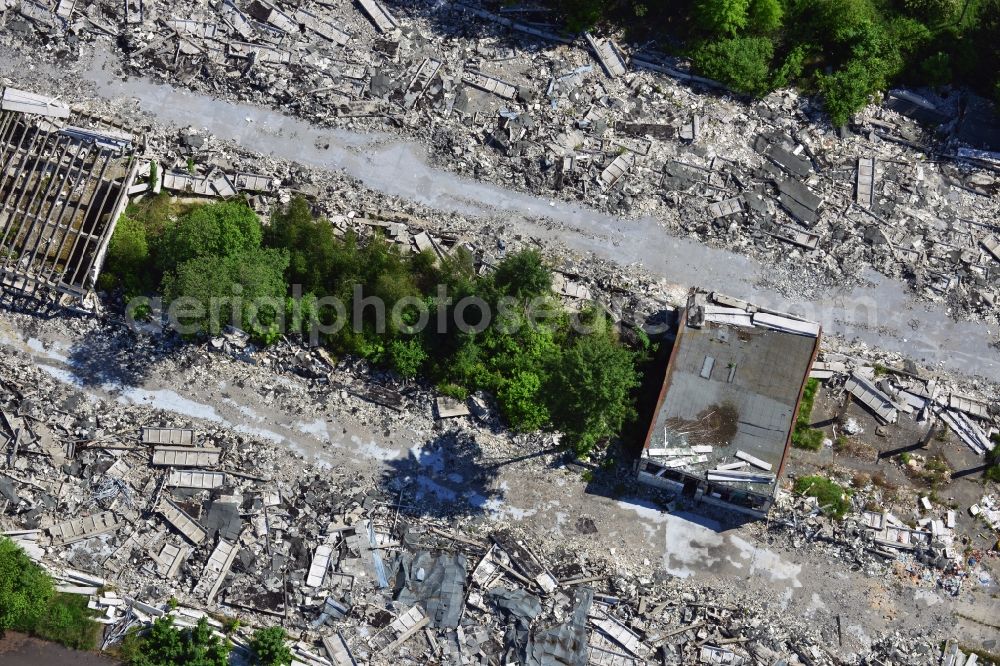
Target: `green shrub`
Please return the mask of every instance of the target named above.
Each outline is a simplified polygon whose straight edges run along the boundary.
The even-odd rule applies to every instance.
[[[762,95],[770,89],[771,83],[770,64],[774,54],[773,42],[767,37],[738,37],[704,43],[695,50],[692,55],[693,62],[699,74],[724,84],[734,90],[753,95]]]
[[[743,30],[747,25],[750,0],[696,0],[694,6],[694,16],[699,26],[708,33],[714,36],[725,37],[733,37]]]
[[[23,550],[9,539],[0,536],[0,634],[8,630],[17,630],[76,649],[90,650],[94,648],[101,633],[101,625],[93,621],[91,612],[87,607],[87,597],[76,595],[56,593],[53,581],[41,567],[31,560]]]
[[[255,631],[250,642],[250,648],[254,654],[255,662],[261,666],[286,666],[292,663],[293,656],[286,644],[287,635],[284,629],[280,627],[269,627]]]
[[[27,629],[35,626],[44,616],[54,593],[54,586],[50,577],[36,564],[27,555],[20,547],[6,537],[0,537],[0,632],[15,628]]]
[[[195,207],[180,217],[176,222],[165,229],[160,244],[159,259],[164,272],[191,260],[206,257],[230,257],[258,249],[262,243],[263,231],[257,215],[243,201],[223,201]]]
[[[748,25],[749,29],[759,34],[769,35],[778,32],[781,28],[784,15],[784,9],[782,3],[778,0],[751,0],[748,11]]]
[[[133,633],[124,642],[121,653],[126,662],[134,666],[227,666],[230,647],[228,641],[222,641],[213,632],[206,618],[201,618],[195,627],[188,629],[180,629],[173,626],[173,619],[170,615],[156,619],[145,634]]]
[[[422,345],[420,337],[413,337],[405,340],[401,339],[393,340],[389,345],[389,357],[392,368],[402,377],[411,379],[417,376],[428,356]]]
[[[837,519],[842,519],[851,508],[850,498],[852,493],[850,489],[845,488],[825,477],[816,475],[797,478],[794,484],[794,492],[817,498],[820,507],[823,513]]]
[[[546,392],[554,426],[567,435],[567,443],[579,454],[586,454],[599,442],[612,436],[621,430],[626,421],[635,416],[630,396],[640,383],[636,368],[637,354],[621,346],[614,337],[609,322],[601,315],[592,334],[578,336],[561,354],[549,380],[550,388]]]
[[[525,299],[550,294],[552,279],[552,274],[545,265],[539,252],[532,250],[526,250],[508,256],[500,262],[493,276],[494,283],[504,294],[521,299]]]
[[[289,265],[285,275],[289,285],[301,285],[303,293],[309,292],[324,293],[331,271],[338,267],[337,244],[331,224],[323,219],[316,220],[312,217],[309,205],[303,197],[294,197],[288,206],[273,215],[264,235],[266,246],[287,250],[289,254]]]
[[[183,328],[182,332],[190,336],[205,335],[218,335],[224,326],[231,324],[236,325],[264,342],[271,342],[276,334],[278,319],[284,315],[286,286],[283,275],[288,262],[287,251],[272,249],[254,249],[235,256],[209,256],[192,259],[182,264],[164,278],[164,293],[165,303],[185,306],[181,311],[188,315],[176,317]]]

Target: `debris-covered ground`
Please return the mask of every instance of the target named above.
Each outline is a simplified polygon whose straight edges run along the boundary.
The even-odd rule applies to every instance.
[[[950,663],[958,644],[997,653],[997,486],[982,483],[983,448],[1000,420],[996,339],[998,285],[996,168],[987,158],[955,160],[968,119],[955,120],[959,96],[934,102],[947,119],[942,136],[931,136],[892,109],[871,107],[845,134],[832,132],[806,99],[778,93],[755,105],[693,90],[655,69],[677,65],[631,49],[618,72],[615,45],[596,41],[603,65],[581,43],[550,42],[547,29],[504,10],[487,16],[454,3],[275,5],[268,4],[44,4],[23,0],[0,17],[3,84],[52,95],[142,136],[144,161],[160,164],[159,186],[179,196],[246,196],[262,216],[301,193],[340,230],[381,231],[404,248],[445,254],[462,244],[485,269],[514,248],[538,246],[558,270],[554,289],[568,304],[596,298],[614,317],[651,329],[668,318],[691,284],[815,299],[796,308],[823,321],[828,334],[813,374],[825,383],[812,420],[828,437],[820,452],[796,451],[770,520],[747,523],[638,488],[627,451],[590,463],[568,460],[550,435],[511,435],[485,395],[465,405],[438,405],[432,390],[285,340],[269,350],[254,350],[237,331],[198,347],[152,331],[134,332],[116,319],[0,313],[0,439],[6,443],[0,527],[107,616],[112,640],[133,623],[169,611],[188,624],[205,612],[239,617],[250,627],[282,623],[298,641],[298,658],[305,663],[397,662],[456,663]],[[791,480],[818,472],[854,489],[845,521],[828,520],[815,499],[791,494]],[[896,278],[936,305],[915,308],[894,288]],[[430,146],[432,170],[413,146]]]
[[[480,663],[502,663],[504,653],[581,655],[586,649],[593,663],[658,663],[691,663],[717,649],[759,664],[786,657],[792,663],[938,663],[941,640],[960,635],[964,644],[989,645],[996,559],[983,549],[970,550],[943,508],[926,514],[943,524],[934,541],[944,535],[960,558],[937,562],[936,544],[897,550],[883,530],[909,515],[887,507],[877,485],[860,490],[847,522],[835,524],[818,515],[815,502],[783,492],[769,522],[742,525],[730,515],[708,515],[668,496],[645,495],[635,484],[627,461],[590,470],[563,458],[547,436],[512,436],[504,430],[486,399],[470,402],[470,415],[439,419],[432,392],[418,385],[403,385],[364,366],[289,344],[257,351],[235,333],[199,348],[133,332],[118,322],[3,314],[4,367],[0,379],[5,427],[17,432],[4,482],[4,527],[71,587],[110,586],[95,599],[117,635],[128,624],[164,611],[171,596],[182,604],[174,613],[189,623],[205,611],[239,616],[248,627],[282,623],[299,639],[302,660],[332,660],[342,639],[359,662],[406,659],[459,663],[457,653]],[[956,527],[969,531],[986,527],[963,514]],[[191,433],[143,434],[141,428],[191,429]],[[995,521],[996,504],[979,503]]]
[[[1000,209],[995,156],[962,152],[963,147],[982,148],[992,120],[988,107],[957,92],[942,100],[898,94],[883,107],[870,107],[849,130],[834,132],[810,100],[784,91],[752,105],[690,81],[679,62],[611,40],[560,39],[542,17],[489,3],[428,2],[366,6],[345,1],[306,6],[270,2],[141,4],[60,3],[55,8],[31,1],[5,15],[5,42],[29,59],[69,69],[92,48],[111,51],[109,66],[201,93],[274,108],[316,124],[360,133],[385,132],[421,141],[441,168],[489,183],[592,206],[635,221],[650,215],[661,229],[734,250],[780,268],[771,286],[808,297],[822,288],[862,283],[866,266],[906,282],[921,298],[945,302],[955,316],[996,322],[998,297],[997,219]],[[937,132],[924,131],[913,118],[941,126]]]

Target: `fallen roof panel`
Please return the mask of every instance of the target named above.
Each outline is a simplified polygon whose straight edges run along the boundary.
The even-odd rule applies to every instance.
[[[118,529],[121,523],[112,511],[105,511],[100,513],[59,523],[48,528],[53,545],[64,545],[90,538]]]
[[[143,427],[141,430],[141,441],[145,444],[153,444],[183,446],[194,446],[194,430],[190,429],[165,428],[151,427]]]
[[[0,101],[0,110],[35,114],[63,119],[69,117],[70,109],[68,105],[53,98],[13,88],[5,87]]]
[[[156,446],[153,450],[151,464],[159,466],[196,467],[210,467],[218,465],[222,450],[212,447],[162,446]]]
[[[885,423],[895,423],[898,417],[898,412],[890,398],[873,384],[863,377],[853,372],[845,384],[845,389],[849,392]]]
[[[175,528],[186,538],[194,544],[198,545],[204,541],[207,536],[207,531],[171,500],[165,498],[157,508],[157,512],[171,525]]]

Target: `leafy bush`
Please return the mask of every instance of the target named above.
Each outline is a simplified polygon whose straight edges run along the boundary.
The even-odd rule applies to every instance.
[[[287,635],[284,629],[280,627],[269,627],[255,631],[250,642],[250,647],[254,654],[256,664],[263,666],[285,666],[292,663],[293,656],[286,644]]]
[[[769,35],[778,32],[783,24],[784,10],[782,3],[778,0],[751,0],[748,10],[748,25],[751,30],[759,34]]]
[[[540,253],[534,250],[528,250],[506,256],[497,267],[493,277],[494,283],[504,294],[521,299],[526,299],[548,294],[551,290],[552,274],[545,266]]]
[[[578,336],[568,348],[563,351],[550,379],[550,409],[555,427],[566,434],[569,444],[580,454],[588,452],[600,441],[608,438],[620,431],[626,421],[634,416],[630,395],[640,384],[636,368],[637,354],[619,345],[614,338],[609,324],[602,316],[597,320],[594,334]]]
[[[56,593],[53,581],[44,570],[30,559],[22,549],[7,537],[0,537],[0,633],[9,630],[21,631],[77,649],[93,649],[101,632],[101,626],[92,620],[92,613],[87,607],[87,597]]]
[[[302,285],[302,292],[322,292],[328,281],[329,274],[338,264],[337,245],[330,222],[322,219],[314,220],[307,202],[302,197],[295,197],[285,209],[274,214],[265,233],[265,244],[270,247],[284,249],[289,252],[289,265],[285,276],[290,285]]]
[[[720,82],[737,91],[760,96],[768,91],[771,83],[770,66],[774,53],[773,45],[770,39],[765,37],[740,37],[704,43],[693,52],[693,61],[699,73],[709,78]]]
[[[797,478],[794,484],[794,492],[817,498],[820,507],[823,513],[837,519],[842,519],[851,508],[851,503],[850,499],[852,491],[844,488],[831,480],[819,475],[814,475]]]
[[[27,555],[20,547],[6,537],[0,537],[0,632],[15,628],[31,628],[44,617],[50,600],[55,592],[51,578],[36,564]]]
[[[702,28],[711,35],[723,37],[734,37],[747,26],[750,0],[696,0],[694,7],[695,19]]]
[[[537,373],[526,370],[520,370],[500,384],[497,398],[505,417],[514,429],[524,432],[536,430],[548,423],[550,416],[542,394],[542,382]]]
[[[260,248],[263,232],[258,216],[242,201],[224,201],[197,206],[180,217],[174,224],[167,226],[163,234],[159,256],[162,269],[167,270],[193,259],[208,257],[227,257],[237,255]]]
[[[405,340],[399,339],[392,341],[389,346],[389,353],[390,363],[393,369],[404,378],[411,379],[416,377],[420,371],[423,364],[428,358],[419,338],[410,338]]]
[[[185,299],[190,304],[178,309],[180,324],[187,328],[185,332],[189,335],[208,334],[217,336],[225,325],[232,324],[244,329],[259,340],[269,342],[268,338],[276,333],[278,318],[284,315],[286,286],[283,275],[288,263],[288,253],[282,250],[266,249],[256,249],[230,256],[208,256],[188,260],[164,278],[164,294],[167,303],[185,303],[177,299]]]

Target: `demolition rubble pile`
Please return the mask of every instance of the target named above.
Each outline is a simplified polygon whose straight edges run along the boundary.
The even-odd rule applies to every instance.
[[[862,280],[864,266],[907,281],[924,298],[948,301],[960,315],[996,320],[1000,295],[1000,155],[976,148],[998,149],[1000,129],[977,100],[933,99],[893,90],[884,107],[870,107],[849,130],[831,132],[809,100],[778,92],[753,105],[724,96],[706,96],[689,87],[713,87],[685,71],[685,63],[588,35],[570,40],[545,23],[546,16],[525,8],[488,8],[462,2],[388,5],[377,0],[320,4],[230,0],[214,3],[123,2],[118,5],[60,1],[54,6],[35,0],[12,0],[6,28],[22,42],[39,33],[74,50],[82,39],[121,46],[120,63],[129,73],[154,76],[203,92],[281,108],[318,124],[368,131],[387,129],[425,140],[445,168],[507,186],[588,203],[624,215],[654,214],[668,227],[786,266],[808,265],[824,285]]]
[[[865,508],[880,504],[878,488],[862,488],[852,496],[853,510],[840,522],[821,519],[822,508],[815,497],[797,497],[781,491],[770,515],[768,529],[773,536],[783,539],[793,549],[808,544],[822,549],[830,560],[845,562],[873,577],[896,576],[910,584],[938,590],[955,597],[963,592],[992,586],[997,584],[982,561],[996,557],[995,553],[964,547],[962,539],[955,531],[960,517],[955,510],[937,511],[924,497],[919,506],[920,518],[903,520],[888,509],[877,511]],[[970,521],[980,517],[979,504],[970,508]],[[982,505],[993,500],[989,497],[983,497]]]
[[[422,513],[390,482],[319,468],[286,449],[209,424],[179,423],[165,412],[122,402],[89,399],[12,354],[0,377],[0,403],[6,465],[0,474],[1,528],[57,577],[60,591],[88,595],[108,626],[108,642],[120,639],[128,629],[169,613],[184,627],[210,612],[217,630],[222,616],[237,617],[248,627],[283,624],[292,634],[300,663],[341,665],[417,660],[444,663],[608,664],[681,663],[835,663],[836,628],[796,621],[737,593],[698,588],[651,569],[592,557],[532,538],[512,526],[435,518]],[[929,639],[888,635],[857,663],[938,664],[942,650]],[[237,648],[245,644],[246,635],[232,635]]]
[[[877,363],[849,354],[827,349],[813,366],[811,377],[822,381],[843,399],[844,410],[850,402],[855,402],[871,413],[881,425],[896,424],[902,416],[927,425],[924,445],[935,433],[934,423],[946,427],[977,455],[983,457],[996,446],[994,439],[1000,432],[1000,402],[993,386],[992,392],[967,380],[960,383],[953,378],[930,375],[912,363]]]

